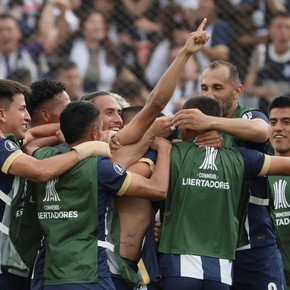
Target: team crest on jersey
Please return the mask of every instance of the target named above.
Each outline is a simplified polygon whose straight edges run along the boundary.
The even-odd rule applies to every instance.
[[[243,114],[242,117],[244,119],[252,119],[253,117],[253,116],[252,112],[247,112]]]
[[[17,150],[18,148],[15,143],[9,140],[7,140],[4,145],[7,151],[11,151],[9,152]]]
[[[200,169],[209,170],[218,170],[215,164],[216,156],[217,158],[218,149],[217,149],[210,147],[206,147],[206,155],[204,160],[202,164],[199,168]]]
[[[286,187],[287,185],[287,181],[283,180],[279,180],[273,184],[274,194],[275,196],[274,201],[274,205],[276,210],[282,208],[289,208],[290,206],[286,199],[285,192]]]
[[[58,182],[59,178],[57,177],[47,182],[46,187],[46,194],[44,199],[42,200],[45,202],[60,201],[60,199],[55,187],[55,184]]]
[[[116,173],[120,175],[123,175],[125,171],[125,170],[122,166],[117,163],[113,163],[113,167]]]

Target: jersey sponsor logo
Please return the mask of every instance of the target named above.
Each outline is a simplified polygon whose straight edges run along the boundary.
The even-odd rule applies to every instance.
[[[274,194],[275,198],[274,199],[274,204],[275,210],[283,208],[290,208],[290,206],[286,199],[285,190],[287,185],[287,181],[285,180],[279,180],[273,184]]]
[[[58,182],[59,178],[57,177],[47,182],[46,187],[46,191],[45,198],[43,200],[44,202],[59,201],[60,201],[60,199],[55,187],[55,184]]]
[[[206,155],[204,160],[202,164],[199,168],[200,169],[209,170],[218,170],[215,164],[216,156],[217,158],[218,149],[215,149],[211,147],[206,147]]]
[[[183,178],[182,181],[182,185],[187,185],[199,187],[215,188],[220,189],[229,189],[230,187],[229,182],[219,181],[211,180],[199,179],[187,178]]]
[[[113,163],[113,167],[116,173],[120,175],[123,175],[125,171],[125,170],[122,166],[117,163]]]
[[[244,119],[252,119],[253,117],[253,116],[252,112],[247,112],[243,114],[242,117]]]
[[[12,152],[10,151],[14,151],[19,149],[14,142],[13,142],[9,140],[8,140],[6,141],[5,141],[4,145],[7,151]]]
[[[78,218],[78,211],[73,210],[65,211],[61,210],[61,205],[57,204],[44,204],[41,208],[45,211],[38,211],[38,218],[39,220],[50,219],[65,219]],[[55,186],[59,179],[58,177],[47,182],[46,187],[46,193],[43,202],[60,202],[61,200],[57,191],[56,190]]]

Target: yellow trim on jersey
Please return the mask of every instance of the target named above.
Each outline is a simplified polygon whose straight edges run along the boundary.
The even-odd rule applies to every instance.
[[[127,171],[127,175],[120,189],[116,194],[116,195],[121,196],[123,196],[126,192],[131,182],[132,178],[132,173]]]
[[[21,150],[17,150],[13,152],[5,161],[1,169],[3,173],[8,174],[8,171],[11,165],[15,160],[15,159],[24,154]]]
[[[153,172],[155,167],[155,165],[153,161],[151,159],[147,158],[142,158],[138,161],[140,162],[143,162],[148,164],[150,167],[151,172]]]
[[[264,164],[259,174],[259,176],[263,176],[266,175],[269,169],[271,161],[271,156],[266,154],[265,153],[265,157]]]
[[[137,265],[142,279],[142,283],[145,284],[149,284],[150,282],[150,278],[144,263],[142,259],[143,258],[141,258],[138,263]]]

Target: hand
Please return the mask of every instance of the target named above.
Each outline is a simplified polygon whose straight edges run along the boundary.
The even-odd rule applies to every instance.
[[[214,131],[208,131],[201,134],[197,136],[196,137],[194,141],[197,146],[202,147],[213,147],[217,149],[223,148],[224,144],[224,142],[222,138],[218,133],[219,132],[212,130]]]
[[[171,116],[164,116],[156,118],[156,119],[146,133],[146,135],[148,135],[154,137],[160,137],[167,138],[172,134],[172,130],[171,128],[173,124],[173,117]]]
[[[170,148],[172,147],[170,146],[172,146],[170,141],[166,140],[165,138],[159,137],[155,137],[151,144],[150,145],[150,149],[153,150],[158,150],[156,151],[164,149],[165,147]]]
[[[63,134],[61,130],[57,130],[55,136],[56,134],[57,141],[58,143],[62,143],[66,142]]]
[[[183,109],[176,113],[174,117],[173,122],[175,127],[179,127],[181,129],[189,129],[197,131],[206,131],[211,129],[210,125],[210,121],[212,117],[204,114],[198,109]]]
[[[47,2],[57,8],[63,13],[67,10],[71,8],[71,2],[68,0],[51,0]]]
[[[210,36],[207,32],[203,30],[207,21],[207,20],[205,17],[202,22],[199,26],[195,32],[190,33],[188,38],[184,46],[187,52],[194,53],[202,48],[207,41],[209,40]]]
[[[116,131],[110,130],[104,130],[106,131],[102,131],[101,140],[99,140],[110,144],[111,140],[117,133]]]
[[[156,244],[158,244],[160,239],[159,238],[159,233],[161,226],[162,225],[160,221],[156,221],[154,227],[154,236]]]

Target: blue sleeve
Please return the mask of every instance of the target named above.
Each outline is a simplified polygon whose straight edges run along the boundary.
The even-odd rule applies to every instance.
[[[106,158],[102,157],[98,158],[98,172],[99,190],[107,193],[115,195],[118,191],[119,192],[123,185],[126,179],[127,175],[127,173],[125,169],[120,165],[116,163],[114,163],[110,160]]]
[[[20,150],[16,143],[10,140],[5,138],[1,138],[0,141],[0,163],[1,169],[4,162],[5,162],[8,157],[16,151]]]
[[[242,116],[243,119],[261,119],[268,123],[268,119],[265,114],[258,110],[256,110],[252,109],[254,110],[249,110],[249,111],[244,113]]]
[[[245,173],[244,175],[245,179],[250,179],[258,176],[258,175],[261,171],[264,165],[265,161],[265,154],[256,150],[254,150],[242,147],[240,147],[236,149],[238,149],[242,155],[244,159],[245,165]]]

